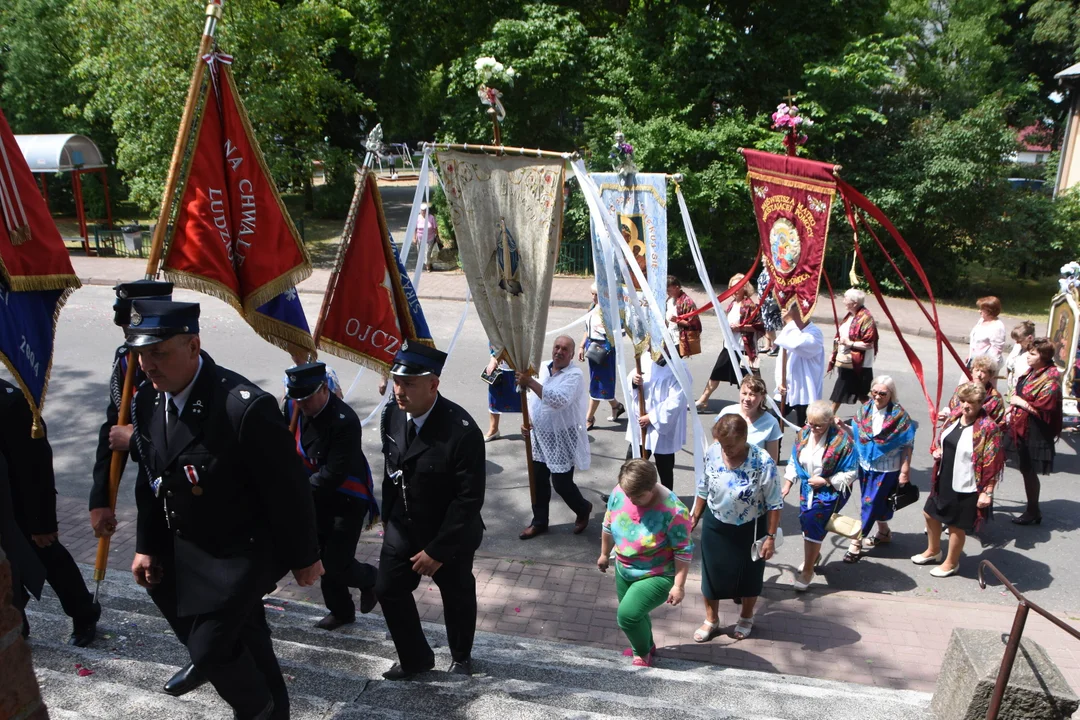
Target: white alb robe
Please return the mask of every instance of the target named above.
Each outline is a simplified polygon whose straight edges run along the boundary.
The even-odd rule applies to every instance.
[[[642,354],[642,374],[645,393],[645,406],[651,424],[645,430],[644,443],[645,449],[655,454],[675,454],[685,445],[687,433],[687,415],[689,411],[689,404],[670,366],[655,364],[646,352]],[[630,422],[636,422],[639,412],[638,388],[633,388],[633,406],[630,412]],[[626,436],[628,442],[633,443],[632,431],[628,424]],[[631,372],[627,383],[632,385],[633,377]]]
[[[801,330],[795,322],[791,320],[779,333],[773,343],[787,351],[787,405],[807,405],[822,398],[825,367],[824,339],[822,333],[813,323],[809,323]],[[777,363],[777,386],[780,385],[779,363]]]

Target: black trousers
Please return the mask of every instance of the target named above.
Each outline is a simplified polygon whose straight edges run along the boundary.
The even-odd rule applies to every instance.
[[[645,449],[644,459],[648,460],[651,459],[655,464],[660,482],[666,489],[673,490],[674,478],[675,454],[658,454]],[[633,457],[633,447],[629,445],[626,456],[627,461]]]
[[[583,496],[573,480],[574,468],[566,472],[558,473],[552,473],[546,464],[538,461],[533,461],[533,466],[536,489],[536,501],[533,505],[533,518],[531,524],[536,527],[546,528],[549,523],[549,506],[551,498],[552,486],[577,517],[589,513],[590,504]]]
[[[796,423],[800,429],[805,426],[807,417],[808,405],[789,405],[786,409],[789,413],[794,410]]]
[[[374,588],[377,577],[377,569],[369,564],[360,562],[355,558],[356,548],[363,528],[367,506],[365,502],[342,496],[337,502],[338,507],[334,510],[317,506],[317,527],[320,553],[325,573],[321,579],[321,589],[326,608],[339,620],[348,620],[355,617],[355,607],[349,588],[365,590]]]
[[[413,593],[420,583],[421,576],[412,570],[412,557],[424,548],[412,539],[408,528],[400,521],[391,519],[386,524],[376,587],[376,593],[381,605],[386,623],[395,645],[401,667],[408,672],[429,667],[433,662],[434,656],[423,631]],[[454,661],[470,660],[475,633],[477,610],[475,579],[473,575],[473,551],[461,554],[444,563],[432,577],[441,594],[449,649]]]
[[[239,602],[212,613],[181,617],[177,615],[176,573],[170,558],[159,558],[162,562],[162,581],[148,593],[180,640],[188,649],[192,662],[208,679],[223,700],[230,705],[239,718],[251,718],[264,709],[272,697],[275,707],[272,716],[273,720],[287,720],[290,716],[289,700],[286,684],[274,652],[261,597]]]
[[[46,571],[46,580],[57,595],[65,613],[76,622],[94,617],[93,597],[88,590],[79,568],[70,554],[58,540],[43,548],[36,545],[28,536],[30,544]],[[29,595],[21,584],[15,584],[13,600],[16,607],[21,611],[25,608],[29,600]]]

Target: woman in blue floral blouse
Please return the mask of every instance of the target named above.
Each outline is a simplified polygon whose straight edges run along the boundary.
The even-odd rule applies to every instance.
[[[704,475],[698,481],[695,505],[691,514],[694,528],[704,518],[701,540],[702,558],[702,589],[706,618],[693,637],[696,642],[706,642],[717,635],[719,628],[718,605],[720,599],[732,599],[741,605],[740,616],[732,635],[737,641],[748,637],[753,626],[754,608],[762,589],[765,561],[773,556],[783,502],[775,463],[766,451],[747,442],[748,425],[741,415],[724,415],[713,425],[713,436],[716,441],[707,451]],[[758,559],[751,558],[751,550],[757,540],[762,540]]]

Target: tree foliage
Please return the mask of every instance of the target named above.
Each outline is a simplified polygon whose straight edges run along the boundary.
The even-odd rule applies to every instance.
[[[643,170],[685,173],[682,187],[707,258],[721,276],[747,267],[756,239],[739,146],[780,151],[780,135],[768,129],[769,115],[788,93],[815,122],[803,154],[843,165],[843,176],[883,206],[935,278],[955,277],[957,267],[995,267],[1016,275],[1038,276],[1077,254],[1077,199],[1052,200],[1045,191],[1015,190],[1006,178],[1032,173],[1009,162],[1019,128],[1042,121],[1060,142],[1066,104],[1055,101],[1053,74],[1080,59],[1080,9],[1070,0],[838,0],[794,6],[761,0],[229,0],[220,32],[220,47],[236,57],[234,72],[279,185],[305,189],[311,160],[325,160],[330,174],[346,178],[373,123],[383,122],[388,140],[490,142],[492,126],[477,98],[476,57],[492,56],[519,71],[513,87],[504,87],[504,143],[583,152],[593,170],[608,170],[607,151],[616,130],[625,133]],[[77,131],[91,134],[115,161],[124,190],[147,211],[158,204],[201,28],[202,0],[10,0],[0,8],[0,101],[17,132]],[[309,205],[320,215],[339,213],[348,193],[346,185],[310,194]],[[586,237],[589,222],[581,204],[571,201],[564,232],[569,240]],[[841,263],[852,243],[838,216],[829,261]],[[686,262],[680,224],[672,210],[673,267]]]

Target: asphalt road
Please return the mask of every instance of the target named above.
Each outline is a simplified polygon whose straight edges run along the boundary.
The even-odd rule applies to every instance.
[[[924,549],[923,523],[918,506],[901,511],[893,523],[894,541],[853,566],[840,562],[847,543],[831,535],[825,542],[825,568],[815,581],[819,587],[935,597],[974,602],[1012,603],[996,586],[981,592],[975,579],[977,559],[990,559],[1024,592],[1046,608],[1079,611],[1080,574],[1068,569],[1080,554],[1080,504],[1074,483],[1079,466],[1072,438],[1058,444],[1058,471],[1043,483],[1043,525],[1020,528],[1007,521],[1022,510],[1024,494],[1019,472],[1010,468],[996,495],[999,512],[981,539],[969,538],[960,575],[939,581],[909,561],[909,556]],[[87,497],[98,429],[105,415],[109,366],[121,333],[111,322],[113,293],[106,287],[84,287],[72,296],[61,316],[45,414],[53,443],[59,494]],[[487,445],[488,488],[484,517],[488,529],[481,552],[526,560],[592,562],[598,553],[601,515],[600,493],[610,491],[626,451],[625,420],[615,425],[606,421],[608,407],[602,406],[590,437],[593,445],[592,469],[578,474],[577,481],[596,508],[593,522],[582,536],[572,535],[573,516],[556,495],[551,506],[551,533],[523,543],[516,536],[531,518],[519,416],[503,416],[504,438]],[[258,338],[230,307],[214,299],[180,290],[176,298],[203,302],[201,326],[204,348],[221,364],[237,371],[275,394],[280,394],[287,355]],[[486,387],[478,377],[487,360],[487,340],[475,312],[470,308],[464,331],[442,377],[442,393],[466,408],[486,431]],[[926,405],[910,367],[891,334],[885,335],[875,370],[896,377],[901,400],[916,419],[926,422]],[[765,576],[787,584],[802,555],[796,506],[797,493],[790,494],[782,526],[788,537]],[[445,347],[463,309],[460,302],[430,301],[424,306],[438,346]],[[690,362],[697,392],[704,384],[719,346],[719,332],[707,323],[703,339],[704,353]],[[376,404],[377,375],[365,370],[348,400],[363,418]],[[926,492],[928,486],[930,433],[924,429],[918,433],[912,479]],[[694,488],[692,455],[685,451],[677,458],[676,489],[689,502]],[[376,473],[382,473],[377,430],[373,425],[364,432],[364,447]],[[707,429],[715,413],[738,396],[733,387],[718,390],[702,423]],[[547,327],[556,328],[573,321],[581,311],[553,307]],[[328,357],[346,387],[352,383],[358,368],[345,361]],[[934,346],[927,339],[911,338],[912,347],[931,366]],[[130,469],[120,490],[120,506],[133,506]],[[319,296],[302,295],[309,318],[317,315]],[[782,462],[791,451],[791,432],[784,439]],[[764,377],[772,378],[772,359],[765,358]],[[959,372],[947,372],[947,387],[956,383]],[[833,378],[826,378],[826,394],[831,390]],[[845,514],[858,513],[852,501]],[[926,381],[933,388],[932,366]],[[580,327],[570,333],[579,338]]]

